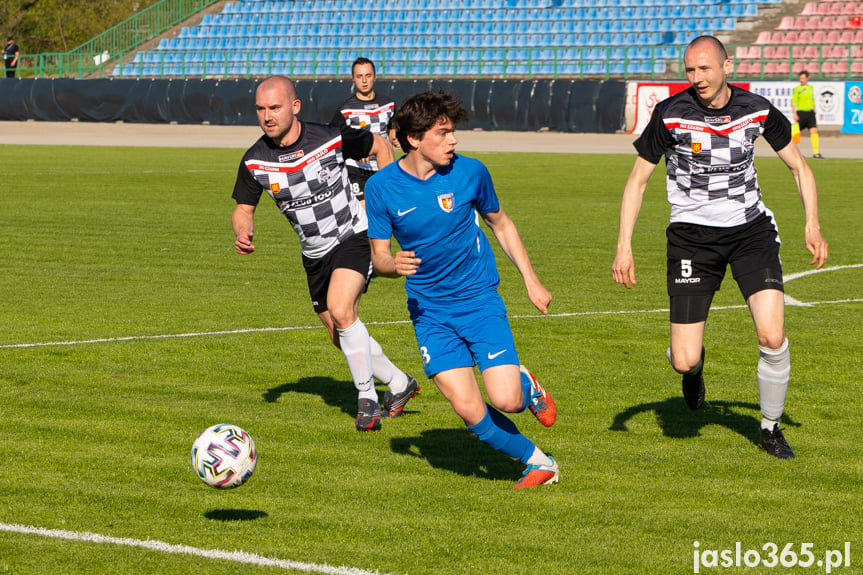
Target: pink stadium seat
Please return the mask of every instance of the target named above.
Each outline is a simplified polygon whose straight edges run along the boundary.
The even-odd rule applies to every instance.
[[[846,30],[841,33],[839,43],[844,44],[852,44],[854,41],[854,32],[850,30]]]
[[[775,52],[774,59],[783,60],[788,60],[790,57],[790,47],[786,45],[776,47]]]
[[[736,73],[739,75],[745,75],[749,73],[749,69],[750,67],[749,63],[744,62],[736,65]]]
[[[855,34],[854,41],[855,44],[863,44],[863,29],[862,29],[858,30]]]
[[[817,16],[812,16],[805,18],[805,24],[800,28],[811,30],[816,30],[822,28],[822,21],[821,17]]]
[[[863,46],[851,46],[850,53],[851,57],[855,59],[863,59]]]
[[[829,57],[837,59],[847,59],[849,56],[849,50],[847,46],[843,45],[838,45],[833,47],[831,51]]]
[[[825,38],[824,43],[832,44],[836,44],[840,43],[841,39],[841,35],[840,31],[836,30],[832,30],[827,33]]]
[[[818,27],[820,29],[834,29],[834,18],[831,16],[825,16],[821,18],[820,23]]]
[[[796,45],[792,47],[792,55],[795,60],[800,60],[804,57],[804,53],[806,46],[802,45]]]
[[[779,64],[774,62],[770,62],[765,64],[764,71],[765,75],[779,75]]]
[[[849,17],[845,16],[837,16],[834,20],[834,28],[839,29],[845,29],[850,27]]]
[[[747,56],[748,59],[761,59],[761,48],[757,46],[751,46],[748,51]]]
[[[795,43],[809,44],[813,43],[813,39],[812,32],[808,31],[802,31],[798,36],[795,41]],[[791,43],[790,41],[786,43]]]
[[[835,2],[830,5],[830,15],[841,15],[843,12],[845,7],[844,3],[840,2]]]
[[[856,15],[863,14],[863,3],[857,2],[847,2],[844,7],[843,14],[851,16]]]
[[[782,17],[779,25],[775,28],[778,30],[789,30],[795,28],[795,22],[794,17],[790,16]]]
[[[785,34],[784,40],[783,44],[793,44],[799,41],[798,34],[796,31],[790,31]]]
[[[820,50],[818,46],[809,45],[805,47],[805,48],[803,57],[807,59],[817,60],[819,58],[819,54]]]
[[[802,16],[806,16],[818,14],[818,11],[822,6],[815,2],[807,2],[803,10],[800,14]]]
[[[765,44],[770,43],[771,37],[771,31],[761,31],[756,39],[755,44]]]
[[[863,62],[853,62],[851,65],[851,73],[854,75],[858,75],[863,74]]]
[[[748,58],[748,48],[745,46],[738,46],[735,50],[735,58],[738,60],[742,60]]]
[[[781,31],[774,31],[771,35],[769,43],[774,44],[780,44],[784,43],[785,39],[785,34]]]
[[[776,59],[775,53],[778,47],[770,45],[763,48],[763,52],[764,58],[769,60]]]
[[[816,75],[819,68],[817,62],[804,62],[795,62],[793,66],[793,73],[796,75],[804,70],[808,71],[812,75]]]
[[[826,42],[826,33],[822,30],[818,30],[813,32],[808,43],[822,44]],[[801,37],[801,42],[803,42],[802,35]]]

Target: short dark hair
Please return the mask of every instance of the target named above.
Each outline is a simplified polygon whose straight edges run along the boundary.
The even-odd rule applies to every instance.
[[[351,69],[351,73],[353,74],[355,67],[359,65],[365,65],[367,64],[372,66],[373,72],[376,76],[376,71],[375,64],[370,59],[363,57],[358,57],[353,63]]]
[[[798,73],[798,77],[801,76],[806,76],[807,78],[809,77],[809,73],[806,69],[802,70]]]
[[[695,38],[688,44],[687,49],[699,43],[706,42],[713,44],[717,49],[723,62],[728,59],[727,51],[723,43],[717,38],[711,35],[703,35]]]
[[[411,96],[403,102],[397,111],[393,119],[396,136],[402,150],[406,153],[415,148],[409,144],[407,137],[420,138],[440,121],[445,118],[451,120],[454,125],[465,123],[469,120],[469,115],[462,102],[456,97],[441,91],[436,92],[424,92]]]

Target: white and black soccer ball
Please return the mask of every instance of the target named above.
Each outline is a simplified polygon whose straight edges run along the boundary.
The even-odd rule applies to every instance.
[[[208,428],[199,435],[192,446],[191,459],[193,469],[198,478],[209,486],[221,489],[235,488],[243,484],[250,478],[256,467],[257,455],[255,443],[249,434],[238,426],[229,424],[218,424]]]

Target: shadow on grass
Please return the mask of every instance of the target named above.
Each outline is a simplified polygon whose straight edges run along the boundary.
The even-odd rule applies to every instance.
[[[214,509],[203,514],[208,519],[219,521],[250,521],[269,516],[266,512],[257,510],[239,509]]]
[[[352,417],[356,417],[357,407],[357,392],[352,382],[338,381],[328,377],[305,377],[294,383],[287,383],[267,390],[263,395],[264,402],[273,403],[277,402],[281,396],[290,393],[300,393],[320,396],[327,405],[335,407]]]
[[[267,390],[263,395],[264,402],[273,403],[277,402],[282,395],[289,393],[299,393],[319,395],[327,405],[338,408],[344,413],[355,419],[357,412],[357,391],[353,383],[349,381],[338,381],[328,377],[305,377],[294,383],[287,383]],[[419,413],[406,408],[404,414]],[[379,400],[383,400],[383,392],[378,390]]]
[[[426,459],[432,467],[446,470],[462,475],[494,480],[513,480],[519,478],[523,470],[523,464],[482,444],[473,433],[466,429],[432,429],[424,431],[418,436],[391,439],[391,447],[394,453]]]
[[[689,410],[681,396],[675,396],[662,401],[639,404],[617,414],[608,430],[617,431],[627,431],[626,422],[637,415],[651,411],[655,413],[656,421],[665,436],[673,438],[690,438],[699,436],[702,428],[711,425],[720,425],[743,436],[756,446],[760,446],[760,405],[753,403],[716,400],[706,401],[700,410],[695,411]],[[797,427],[801,425],[784,414],[781,420],[783,424]],[[738,410],[754,411],[756,415],[751,415]]]

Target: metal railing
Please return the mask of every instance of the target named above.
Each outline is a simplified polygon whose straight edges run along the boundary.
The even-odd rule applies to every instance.
[[[146,52],[122,51],[94,52],[81,49],[62,54],[20,55],[17,77],[181,78],[254,78],[282,74],[297,78],[349,78],[350,63],[359,55],[371,55],[382,79],[461,78],[600,78],[685,80],[681,46],[646,47],[511,48],[502,50],[503,58],[487,59],[488,50],[479,48],[414,50],[408,49],[374,49],[212,50],[154,50]],[[821,45],[805,47],[803,51],[792,46],[747,45],[745,57],[741,58],[737,46],[729,46],[729,52],[734,58],[733,80],[795,80],[800,70],[807,69],[814,80],[863,80],[863,45]],[[788,50],[787,58],[776,58],[784,49]]]
[[[79,77],[113,68],[117,58],[133,50],[147,40],[158,37],[170,28],[179,24],[219,0],[162,0],[139,12],[70,51],[65,53],[45,53],[37,55],[22,55],[23,62],[19,61],[19,74],[23,76],[32,75],[38,77]]]

